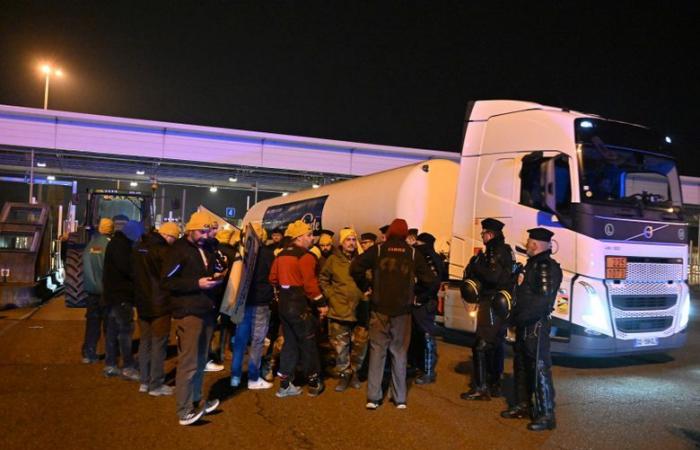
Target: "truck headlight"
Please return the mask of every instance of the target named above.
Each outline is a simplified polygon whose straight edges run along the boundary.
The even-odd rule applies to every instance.
[[[575,295],[574,300],[574,305],[581,308],[581,319],[586,330],[612,336],[612,331],[606,302],[597,292],[595,288],[590,284],[584,281],[578,281],[576,284],[584,289],[577,289],[580,295]]]
[[[690,311],[690,294],[686,293],[683,300],[680,313],[679,329],[683,329],[687,327],[689,321]]]

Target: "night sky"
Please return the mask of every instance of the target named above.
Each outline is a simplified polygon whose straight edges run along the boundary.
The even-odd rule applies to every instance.
[[[649,125],[673,137],[682,174],[700,176],[700,165],[695,156],[700,140],[698,37],[700,2],[557,1],[517,2],[480,1],[448,2],[234,2],[226,1],[114,2],[96,1],[0,2],[0,104],[43,107],[43,78],[37,67],[44,61],[56,61],[68,76],[52,83],[49,107],[53,109],[433,149],[458,151],[461,146],[463,118],[468,100],[503,98],[528,100],[600,114],[607,117]]]

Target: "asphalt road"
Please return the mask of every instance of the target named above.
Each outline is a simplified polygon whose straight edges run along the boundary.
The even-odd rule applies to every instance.
[[[471,403],[460,400],[459,393],[466,389],[471,366],[469,349],[459,344],[439,342],[438,384],[410,389],[407,410],[396,410],[389,402],[375,411],[364,410],[365,392],[352,390],[340,394],[333,391],[335,380],[328,380],[328,390],[318,398],[300,397],[277,400],[273,391],[231,390],[227,371],[206,375],[206,390],[223,401],[219,412],[208,416],[198,426],[182,427],[177,424],[174,399],[138,394],[138,383],[102,377],[102,365],[84,365],[79,362],[83,331],[82,310],[65,310],[60,297],[37,309],[0,311],[0,449],[48,449],[52,448],[107,449],[214,448],[261,449],[426,449],[500,448],[683,449],[700,448],[700,303],[695,299],[687,347],[672,354],[603,360],[557,360],[554,368],[558,427],[554,432],[532,433],[525,429],[526,421],[501,420],[498,412],[505,408],[505,400]],[[175,358],[168,358],[167,369],[174,369]],[[511,374],[511,360],[508,356],[506,372]]]

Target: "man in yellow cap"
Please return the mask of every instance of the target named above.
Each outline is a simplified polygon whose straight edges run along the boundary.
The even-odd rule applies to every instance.
[[[212,227],[211,216],[202,212],[195,212],[187,223],[185,229],[186,235],[172,245],[163,266],[161,286],[170,292],[169,301],[177,329],[176,335],[178,339],[178,366],[175,391],[179,424],[190,425],[196,422],[206,413],[210,413],[218,408],[220,402],[216,399],[208,400],[195,407],[202,399],[202,391],[203,377],[211,338],[218,311],[213,290],[222,283],[223,277],[215,276],[215,262],[214,255],[205,249],[207,235]]]
[[[87,293],[86,324],[85,334],[82,349],[82,363],[89,364],[99,361],[96,349],[103,327],[106,335],[105,309],[100,306],[100,298],[103,292],[103,285],[102,281],[106,248],[114,231],[114,222],[108,218],[102,218],[99,223],[98,231],[87,244],[83,254],[83,268],[84,288]]]
[[[172,395],[173,388],[165,384],[164,362],[166,357],[171,320],[170,311],[168,300],[169,293],[161,287],[161,270],[169,247],[179,238],[180,230],[178,224],[171,222],[166,222],[155,232],[148,233],[137,245],[133,251],[134,281],[134,300],[138,313],[140,335],[138,352],[140,381],[139,392],[148,393],[152,396]]]
[[[280,388],[276,394],[279,398],[300,395],[302,391],[292,383],[298,360],[301,359],[303,373],[308,379],[308,395],[319,396],[325,390],[320,371],[320,363],[316,339],[316,324],[308,304],[309,299],[318,307],[321,317],[325,317],[328,311],[325,299],[319,287],[316,272],[317,259],[309,251],[313,241],[311,226],[299,220],[288,226],[286,235],[293,241],[280,252],[273,262],[269,278],[270,283],[279,289],[279,313],[283,328],[284,344],[281,352],[279,373],[281,380]]]
[[[350,274],[351,261],[357,254],[358,239],[357,234],[352,228],[343,228],[339,233],[340,246],[333,254],[329,256],[319,276],[320,285],[329,303],[329,323],[328,328],[329,340],[336,353],[336,362],[335,371],[338,375],[340,380],[335,390],[342,393],[351,385],[357,389],[361,388],[358,373],[364,361],[367,352],[368,338],[368,314],[359,314],[365,318],[358,317],[357,310],[368,306],[368,299],[358,287]]]

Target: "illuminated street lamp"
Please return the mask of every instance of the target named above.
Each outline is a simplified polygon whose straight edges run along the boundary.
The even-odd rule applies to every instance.
[[[44,109],[46,110],[48,106],[48,100],[50,79],[52,75],[60,78],[63,76],[63,72],[59,69],[53,67],[47,64],[46,64],[41,67],[41,71],[45,74],[45,82],[44,105]]]

